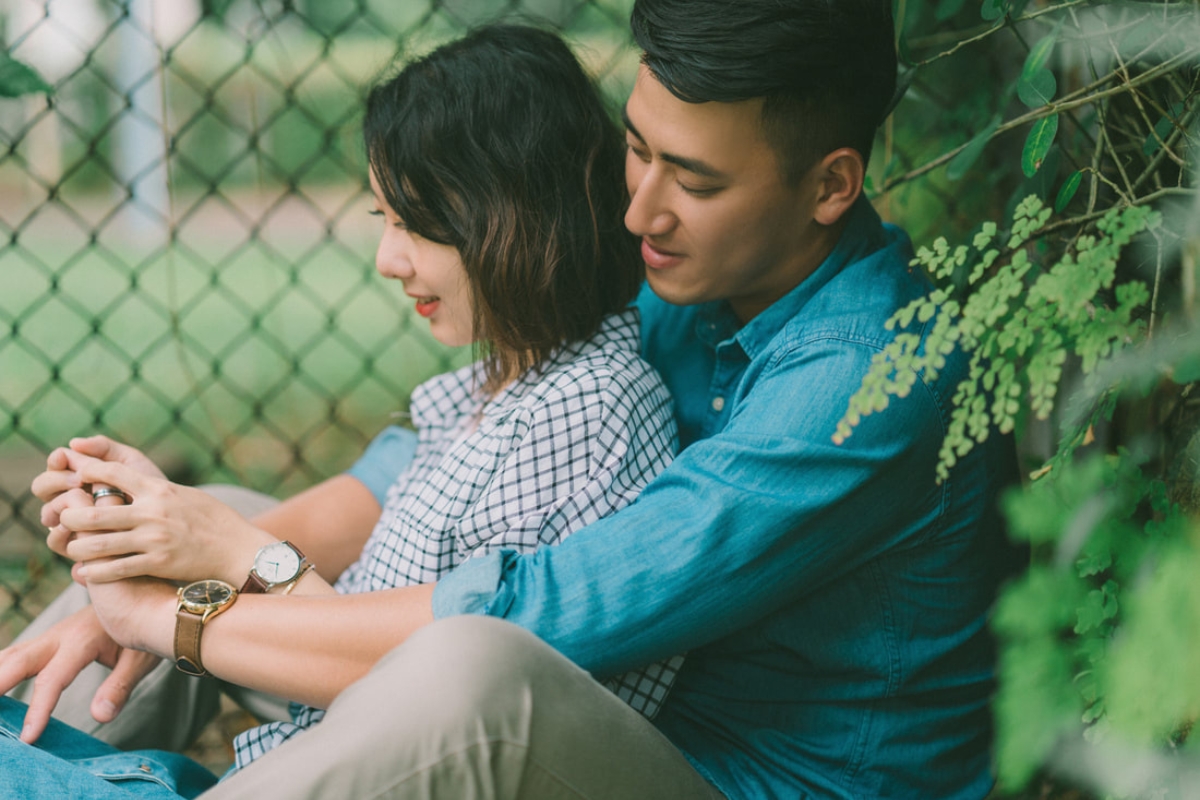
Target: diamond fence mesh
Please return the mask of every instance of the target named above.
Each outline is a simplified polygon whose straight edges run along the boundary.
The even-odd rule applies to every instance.
[[[178,480],[233,481],[283,497],[347,466],[369,438],[401,412],[414,385],[471,357],[441,348],[411,315],[402,294],[373,273],[375,235],[358,132],[362,94],[379,74],[485,21],[507,17],[561,29],[611,97],[624,99],[638,59],[628,34],[628,0],[0,0],[4,42],[12,56],[34,67],[53,87],[52,95],[0,100],[0,646],[8,641],[67,579],[66,568],[45,551],[38,502],[27,489],[49,451],[74,436],[101,432],[143,448]]]

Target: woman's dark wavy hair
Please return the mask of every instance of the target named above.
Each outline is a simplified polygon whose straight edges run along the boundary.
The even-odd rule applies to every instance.
[[[540,364],[560,345],[593,336],[604,317],[626,307],[639,289],[643,270],[635,239],[623,227],[626,199],[623,140],[590,80],[563,41],[552,33],[524,26],[494,25],[479,29],[418,59],[368,93],[363,129],[367,156],[386,201],[412,233],[457,248],[467,273],[477,340],[485,356],[485,390],[494,392],[507,380]]]
[[[631,16],[632,33],[644,52],[642,61],[660,82],[679,98],[688,102],[734,102],[763,97],[762,123],[767,139],[779,155],[785,178],[794,183],[821,157],[841,147],[854,147],[867,161],[876,130],[889,112],[896,86],[896,63],[891,0],[636,0]]]

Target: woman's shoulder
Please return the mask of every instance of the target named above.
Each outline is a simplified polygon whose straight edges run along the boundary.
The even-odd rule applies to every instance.
[[[568,345],[541,372],[525,397],[532,405],[572,396],[593,397],[599,402],[618,404],[630,397],[640,397],[666,390],[657,372],[639,354],[640,337],[638,311],[632,308],[606,318],[595,335],[586,341]]]

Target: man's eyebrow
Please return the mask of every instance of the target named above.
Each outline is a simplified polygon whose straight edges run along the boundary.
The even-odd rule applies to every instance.
[[[703,177],[721,180],[727,179],[724,174],[704,161],[664,152],[659,155],[663,160],[676,165],[687,171]],[[626,107],[622,107],[621,116],[626,129],[640,141],[645,142],[644,138],[630,119]]]

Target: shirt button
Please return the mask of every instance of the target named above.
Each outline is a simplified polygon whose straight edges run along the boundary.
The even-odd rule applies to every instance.
[[[725,399],[722,397],[715,397],[712,401],[711,406],[714,411],[718,413],[722,411],[725,405]]]

